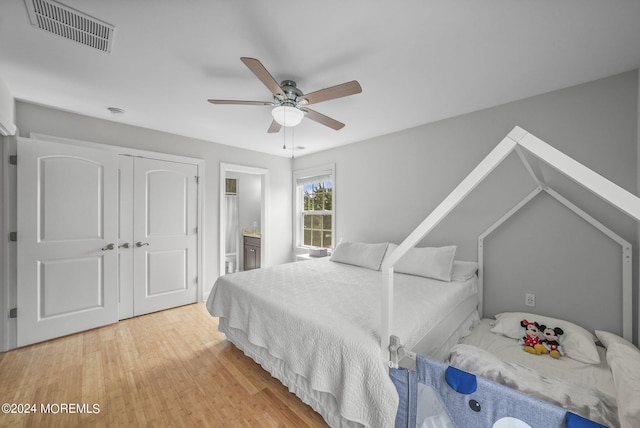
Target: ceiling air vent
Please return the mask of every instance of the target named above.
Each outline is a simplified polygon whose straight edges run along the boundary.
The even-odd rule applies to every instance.
[[[105,52],[110,52],[113,38],[114,26],[52,0],[25,0],[26,5],[31,23],[34,26],[41,29]]]

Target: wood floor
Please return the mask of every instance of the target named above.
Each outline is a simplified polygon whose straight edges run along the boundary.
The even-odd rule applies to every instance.
[[[0,427],[136,427],[328,427],[323,419],[253,361],[232,345],[217,330],[217,319],[210,316],[202,304],[195,304],[121,321],[112,325],[0,354],[0,403],[15,403],[14,410],[24,410],[17,406],[35,404],[36,414],[0,414]],[[43,415],[42,410],[51,412]]]

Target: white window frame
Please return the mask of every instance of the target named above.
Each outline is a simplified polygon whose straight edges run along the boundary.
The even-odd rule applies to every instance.
[[[294,205],[293,209],[294,223],[294,246],[295,250],[304,251],[312,247],[303,244],[304,240],[304,226],[302,218],[303,210],[303,197],[302,186],[298,183],[317,177],[331,176],[332,185],[332,210],[326,213],[332,215],[332,246],[331,250],[335,248],[336,240],[336,213],[337,201],[335,164],[332,163],[321,166],[294,171],[293,177]]]

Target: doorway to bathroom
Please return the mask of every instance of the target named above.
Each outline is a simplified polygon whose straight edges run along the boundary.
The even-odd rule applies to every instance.
[[[269,223],[267,210],[268,192],[268,170],[260,168],[234,164],[221,163],[220,172],[220,275],[268,266],[269,262],[268,241],[268,227]]]

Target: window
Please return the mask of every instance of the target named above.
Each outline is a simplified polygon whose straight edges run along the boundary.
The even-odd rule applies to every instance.
[[[334,219],[335,195],[334,166],[295,172],[296,206],[296,242],[298,247],[314,247],[333,248],[333,241],[335,226]]]

